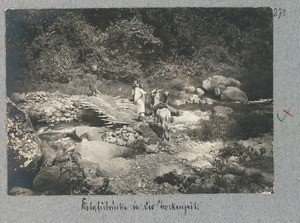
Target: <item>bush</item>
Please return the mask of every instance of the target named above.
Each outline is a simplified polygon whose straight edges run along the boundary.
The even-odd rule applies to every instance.
[[[90,65],[98,65],[97,70],[93,73],[110,80],[116,80],[128,83],[135,79],[142,78],[148,78],[152,80],[185,80],[190,83],[196,78],[201,81],[215,74],[219,74],[238,79],[242,82],[249,99],[257,99],[261,97],[272,97],[272,68],[273,62],[272,19],[272,9],[206,9],[178,8],[176,9],[133,9],[59,10],[32,10],[26,11],[10,10],[7,14],[7,73],[7,81],[9,89],[18,80],[45,82],[60,82],[67,83],[83,73],[89,72]],[[183,88],[177,81],[174,85],[175,90]]]
[[[273,116],[268,114],[259,114],[252,113],[245,115],[239,114],[232,116],[227,119],[221,118],[222,117],[213,116],[208,120],[200,121],[198,127],[189,131],[188,134],[192,139],[207,141],[217,139],[234,139],[232,138],[241,139],[246,139],[259,136],[273,131]]]
[[[61,82],[66,83],[75,78],[89,71],[89,66],[94,64],[99,66],[95,74],[111,80],[131,81],[142,76],[144,74],[142,67],[154,62],[158,58],[157,55],[161,43],[159,39],[153,36],[153,28],[145,24],[136,17],[130,20],[119,20],[107,28],[105,32],[99,30],[87,23],[82,14],[69,13],[60,16],[48,27],[38,35],[34,39],[29,47],[27,47],[26,55],[23,61],[28,69],[26,76],[29,79],[52,82]]]
[[[63,15],[59,16],[50,26],[45,28],[40,34],[36,36],[26,50],[26,55],[22,61],[27,68],[26,78],[33,79],[41,82],[45,81],[52,82],[68,83],[73,78],[82,74],[87,64],[95,62],[95,57],[93,49],[96,46],[101,46],[105,40],[105,36],[94,27],[85,22],[81,14],[69,13],[68,12]]]
[[[175,79],[171,82],[170,86],[172,90],[180,91],[184,90],[185,86],[185,82],[179,79]]]
[[[199,126],[196,128],[189,131],[188,134],[192,139],[194,139],[206,141],[217,139],[224,139],[229,138],[235,135],[236,124],[234,120],[230,118],[231,119],[227,119],[216,117],[217,116],[212,116],[209,120],[199,121]]]

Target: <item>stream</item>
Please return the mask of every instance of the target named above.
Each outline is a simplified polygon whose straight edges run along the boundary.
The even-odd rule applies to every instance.
[[[215,106],[231,107],[234,113],[246,116],[252,113],[264,115],[273,120],[273,105],[247,105],[239,103],[217,102],[212,105],[204,104],[185,104],[175,108],[181,111],[181,116],[174,117],[172,136],[170,141],[164,141],[148,126],[134,121],[134,117],[127,115],[135,113],[135,107],[129,102],[121,101],[120,105],[127,108],[117,112],[124,114],[123,119],[130,117],[133,121],[129,124],[115,123],[114,127],[106,127],[107,122],[101,119],[101,115],[93,109],[78,110],[81,118],[69,122],[47,123],[34,122],[34,130],[39,137],[46,145],[43,149],[45,164],[45,156],[47,165],[43,167],[37,176],[32,177],[33,183],[11,183],[10,189],[17,186],[25,187],[37,194],[146,194],[206,193],[233,192],[238,189],[227,189],[223,182],[227,180],[227,172],[219,173],[214,165],[220,150],[226,147],[227,143],[222,141],[202,142],[193,141],[187,137],[185,127],[198,126],[200,120],[209,120]],[[272,187],[270,183],[267,183],[266,189],[260,187],[252,190],[262,190],[270,191]],[[242,153],[240,158],[235,158],[240,162],[249,156]],[[244,176],[233,177],[231,181],[244,180]],[[93,98],[93,102],[97,104],[97,100]],[[232,157],[224,157],[224,161]],[[255,185],[261,183],[255,181]]]

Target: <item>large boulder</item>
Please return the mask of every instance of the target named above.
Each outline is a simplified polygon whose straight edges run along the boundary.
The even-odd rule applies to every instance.
[[[107,161],[111,159],[122,155],[122,153],[128,148],[124,147],[118,147],[117,145],[110,143],[102,141],[82,141],[81,143],[77,143],[76,146],[75,153],[76,151],[80,155],[83,160],[89,161],[93,163],[102,163]]]
[[[221,95],[222,93],[226,88],[227,87],[234,87],[241,88],[241,83],[237,80],[233,78],[228,78],[221,75],[215,75],[211,77],[210,77],[203,81],[202,85],[204,89],[212,91],[214,91],[217,96]]]
[[[215,75],[211,77],[210,77],[203,81],[202,86],[205,90],[214,90],[214,88],[218,85],[222,85],[220,84],[226,85],[227,83],[227,78],[223,76],[219,75]]]
[[[214,75],[211,80],[210,82],[212,87],[214,88],[219,85],[223,85],[227,86],[229,83],[228,79],[225,77],[221,75]],[[208,88],[207,90],[209,90]]]
[[[248,98],[245,92],[236,87],[227,87],[223,92],[220,98],[221,100],[226,101],[239,101],[244,102],[248,101]]]

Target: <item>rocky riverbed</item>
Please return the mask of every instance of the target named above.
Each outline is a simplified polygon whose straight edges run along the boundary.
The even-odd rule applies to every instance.
[[[272,193],[274,177],[273,170],[273,137],[271,132],[255,138],[244,140],[224,140],[200,141],[189,137],[187,132],[201,125],[202,121],[208,120],[214,115],[226,117],[235,111],[231,108],[225,108],[216,103],[207,109],[196,107],[192,109],[187,106],[181,105],[180,116],[174,117],[174,121],[171,125],[171,141],[163,141],[160,137],[161,129],[153,125],[149,116],[145,125],[134,120],[137,118],[135,105],[127,99],[110,97],[106,95],[89,96],[70,96],[59,93],[33,92],[25,96],[29,102],[17,105],[8,100],[8,145],[9,171],[9,189],[11,194],[19,195],[60,194],[166,194],[189,193],[232,193],[249,192]]]

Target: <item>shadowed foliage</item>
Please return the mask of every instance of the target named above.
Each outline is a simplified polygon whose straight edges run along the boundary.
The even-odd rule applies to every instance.
[[[128,83],[135,79],[141,78],[160,82],[164,80],[196,80],[200,82],[210,76],[218,74],[239,79],[244,84],[243,88],[250,99],[269,98],[273,95],[272,89],[273,75],[272,67],[273,59],[272,10],[267,8],[245,8],[241,9],[229,8],[158,8],[154,9],[106,9],[66,10],[6,10],[7,78],[8,93],[17,89],[17,81],[25,82],[24,90],[28,90],[33,83],[50,82],[66,83],[76,79],[82,79],[86,73],[91,73],[90,66],[97,65],[94,74],[101,78]]]

